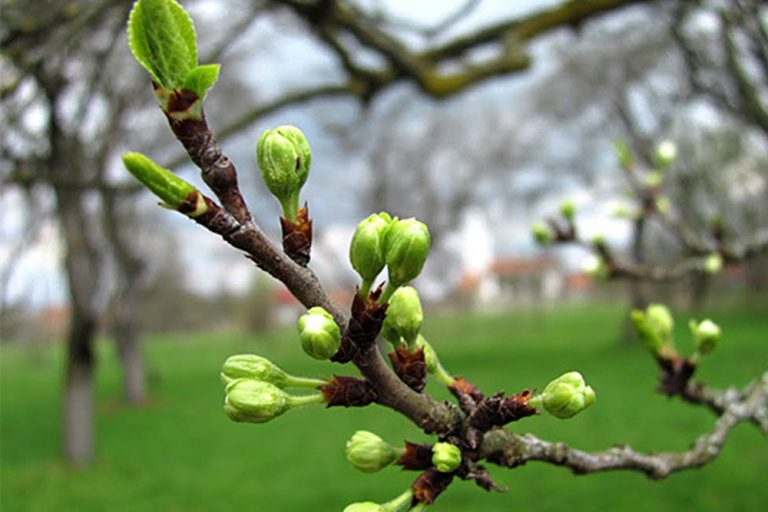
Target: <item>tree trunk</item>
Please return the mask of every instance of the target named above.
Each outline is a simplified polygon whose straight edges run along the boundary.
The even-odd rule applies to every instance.
[[[64,454],[67,461],[76,465],[84,465],[91,461],[94,455],[94,418],[93,395],[94,356],[92,347],[96,329],[93,319],[83,317],[74,309],[69,330],[68,352],[64,398],[64,430],[63,434]]]
[[[134,297],[128,297],[129,293],[124,293],[117,304],[117,312],[112,331],[114,336],[123,373],[123,388],[125,401],[131,405],[140,405],[146,402],[147,397],[144,361],[141,352],[141,342],[137,320],[135,316],[136,308]]]

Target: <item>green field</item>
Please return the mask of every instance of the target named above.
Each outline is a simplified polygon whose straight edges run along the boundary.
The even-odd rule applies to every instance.
[[[61,352],[41,352],[13,346],[2,347],[0,423],[1,511],[223,511],[228,510],[339,511],[349,502],[363,500],[383,501],[400,493],[416,475],[393,469],[374,475],[357,473],[344,459],[343,444],[356,429],[371,429],[391,441],[427,439],[398,415],[377,407],[325,410],[319,407],[293,411],[266,425],[236,424],[226,418],[221,408],[223,396],[217,373],[223,360],[232,353],[253,352],[265,355],[293,373],[319,376],[345,372],[342,367],[316,362],[304,356],[290,330],[276,330],[260,337],[244,337],[234,334],[164,336],[148,339],[145,350],[151,372],[152,402],[137,411],[121,406],[119,374],[111,344],[101,343],[98,377],[98,461],[89,469],[69,469],[59,461],[60,421]],[[571,369],[579,369],[598,393],[596,406],[568,422],[542,415],[511,426],[593,451],[624,442],[644,450],[684,450],[694,438],[712,427],[712,416],[702,408],[691,407],[653,393],[656,372],[652,360],[640,348],[617,343],[622,309],[591,306],[558,311],[460,317],[448,315],[427,318],[426,332],[448,368],[462,374],[488,391],[542,387],[549,379]],[[752,425],[740,425],[730,438],[720,458],[706,468],[684,472],[661,482],[652,482],[640,474],[621,472],[575,477],[564,469],[535,462],[513,470],[491,468],[497,482],[509,488],[507,494],[488,494],[465,482],[457,482],[434,504],[435,511],[577,511],[684,510],[711,511],[768,510],[768,441]],[[768,315],[765,307],[720,310],[716,317],[726,335],[719,349],[701,365],[700,376],[713,385],[744,384],[768,367]],[[678,320],[678,344],[688,349],[685,321]],[[444,397],[434,381],[428,387]]]

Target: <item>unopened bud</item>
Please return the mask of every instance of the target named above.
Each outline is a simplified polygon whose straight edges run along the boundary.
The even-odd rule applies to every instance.
[[[356,502],[358,503],[353,503],[344,508],[343,512],[382,512],[384,510],[380,504],[373,502]]]
[[[364,283],[371,283],[385,267],[385,237],[392,221],[388,213],[383,213],[373,214],[359,223],[352,238],[350,245],[349,255],[352,266],[361,277]]]
[[[284,125],[264,132],[258,142],[257,149],[257,158],[263,179],[269,190],[281,202],[284,217],[289,220],[295,220],[299,205],[299,193],[301,188],[307,180],[311,164],[311,152],[310,147],[303,133],[296,127],[289,125]]]
[[[541,222],[536,222],[531,227],[531,232],[533,236],[537,243],[543,246],[550,245],[553,241],[554,237],[550,229],[546,224]]]
[[[264,423],[285,413],[290,407],[288,395],[285,391],[270,383],[251,379],[237,379],[227,385],[224,408],[225,412],[232,420],[240,422]]]
[[[346,457],[349,462],[359,470],[367,473],[376,472],[393,463],[397,457],[397,453],[395,449],[374,433],[368,431],[360,430],[355,433],[346,443]]]
[[[663,178],[663,174],[658,171],[651,171],[646,174],[645,179],[645,185],[649,188],[658,188],[662,184]]]
[[[561,202],[559,209],[560,214],[569,221],[571,221],[574,219],[575,211],[575,204],[573,201],[568,199]]]
[[[432,462],[436,469],[442,473],[450,473],[457,470],[461,464],[462,456],[461,451],[455,444],[444,442],[439,442],[432,446],[433,453]]]
[[[620,166],[624,169],[628,169],[632,167],[633,163],[633,155],[629,147],[626,142],[621,140],[617,140],[614,144],[614,149]]]
[[[645,312],[638,310],[631,311],[631,319],[636,330],[639,339],[651,353],[657,356],[662,354],[664,351],[672,348],[672,334],[674,323],[671,314],[666,306],[659,304],[652,304],[647,307]]]
[[[176,175],[169,170],[162,167],[141,153],[129,152],[122,155],[124,165],[131,174],[163,201],[164,205],[172,209],[179,209],[184,203],[189,202],[189,208],[182,212],[191,217],[197,217],[207,211],[207,206],[203,197],[194,186]]]
[[[705,258],[703,266],[704,270],[708,274],[713,275],[717,274],[722,271],[723,265],[723,259],[719,253],[712,253]]]
[[[691,320],[689,324],[697,351],[703,356],[712,352],[718,343],[721,337],[721,330],[719,326],[708,318],[697,324],[696,320]]]
[[[327,359],[334,355],[338,351],[341,341],[341,334],[338,326],[331,315],[321,307],[313,307],[305,314],[300,317],[297,323],[297,328],[302,347],[305,352],[313,358],[322,360]]]
[[[385,254],[385,259],[388,270],[389,286],[400,286],[414,279],[421,273],[429,252],[431,240],[427,225],[413,218],[393,221],[386,235]]]
[[[608,275],[608,269],[602,257],[594,255],[587,256],[582,263],[582,272],[591,277],[597,279],[605,279]]]
[[[398,288],[389,300],[389,304],[383,326],[389,333],[395,333],[397,338],[402,337],[408,343],[409,347],[413,347],[422,325],[423,321],[423,312],[418,293],[416,289],[410,286]]]
[[[246,378],[268,382],[281,388],[290,387],[303,387],[316,388],[329,384],[326,380],[298,377],[289,374],[266,358],[253,354],[240,354],[231,356],[226,360],[222,367],[221,376],[222,381],[226,384],[238,379]]]
[[[655,207],[657,211],[664,215],[668,214],[671,210],[671,204],[670,199],[665,194],[656,198],[655,203]]]
[[[678,152],[676,144],[668,139],[659,143],[656,148],[656,161],[659,168],[664,169],[674,162],[677,156]]]
[[[586,384],[580,372],[573,371],[565,374],[550,382],[545,388],[541,395],[536,396],[528,402],[531,407],[542,407],[548,412],[557,418],[564,419],[570,418],[593,404],[596,398],[594,390]]]

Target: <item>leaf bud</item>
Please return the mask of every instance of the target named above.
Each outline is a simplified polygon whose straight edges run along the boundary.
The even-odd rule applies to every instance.
[[[299,193],[301,188],[307,180],[311,164],[311,149],[303,133],[296,126],[285,125],[265,131],[260,138],[257,145],[257,158],[264,182],[269,190],[280,201],[283,211],[283,215],[287,220],[295,221],[299,205]]]
[[[663,169],[672,164],[677,157],[678,151],[676,144],[669,140],[664,140],[657,145],[656,150],[656,163],[659,168]]]
[[[575,370],[564,374],[551,382],[547,385],[541,395],[536,396],[528,402],[531,407],[542,407],[553,416],[562,419],[570,418],[590,406],[595,401],[596,397],[594,390],[586,384],[581,374]]]
[[[461,451],[455,444],[444,442],[439,442],[433,445],[432,450],[433,454],[432,459],[432,463],[439,472],[444,473],[450,473],[457,470],[461,464],[462,456]]]
[[[633,164],[634,158],[631,150],[626,142],[622,140],[617,140],[614,144],[614,148],[617,158],[619,165],[624,169],[630,169]]]
[[[537,243],[543,246],[550,245],[553,241],[554,238],[549,226],[542,222],[536,222],[531,227],[531,232],[533,236]]]
[[[427,225],[413,218],[399,220],[394,220],[387,232],[385,246],[385,261],[388,268],[389,286],[400,286],[416,278],[421,272],[426,261],[430,247],[431,240]]]
[[[705,259],[703,264],[703,268],[706,273],[712,275],[718,274],[722,270],[723,266],[723,261],[722,256],[718,253],[710,253]]]
[[[719,326],[708,318],[698,323],[692,319],[689,324],[693,337],[696,350],[702,355],[710,354],[715,348],[721,337],[721,330]]]
[[[562,201],[559,207],[559,212],[565,219],[569,221],[573,221],[575,214],[576,209],[575,204],[572,200],[568,199]]]
[[[162,167],[141,153],[135,152],[129,152],[122,155],[124,165],[129,172],[139,181],[163,201],[164,205],[172,209],[178,209],[188,201],[193,201],[191,211],[183,211],[187,215],[194,218],[206,212],[208,207],[203,197],[195,187],[169,170]]]
[[[631,311],[631,319],[634,325],[639,339],[654,356],[660,356],[663,352],[672,348],[672,335],[674,324],[671,314],[666,306],[659,304],[652,304],[647,307],[645,312],[638,310]]]
[[[389,300],[389,304],[383,324],[383,328],[390,332],[396,333],[397,338],[402,337],[411,348],[413,347],[422,325],[423,321],[423,311],[417,290],[410,286],[405,286],[397,289]]]
[[[297,328],[302,347],[305,352],[313,358],[322,360],[327,359],[334,355],[338,351],[341,341],[341,334],[338,326],[331,315],[321,307],[313,307],[305,314],[298,319]]]
[[[393,221],[389,214],[383,212],[371,215],[359,223],[352,238],[350,245],[349,255],[352,266],[368,287],[383,269],[385,265],[385,241],[386,233]]]
[[[356,432],[346,443],[346,457],[349,462],[359,470],[363,472],[370,473],[379,471],[394,462],[398,455],[395,449],[374,433],[367,431],[361,430]]]

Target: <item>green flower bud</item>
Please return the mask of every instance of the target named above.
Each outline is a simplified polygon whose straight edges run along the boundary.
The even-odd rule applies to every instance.
[[[227,385],[224,407],[225,412],[232,420],[240,422],[263,423],[282,415],[289,409],[305,405],[325,402],[322,393],[300,396],[292,396],[273,384],[252,379],[245,378],[234,380]]]
[[[647,173],[645,177],[645,183],[647,187],[652,188],[658,188],[662,184],[663,178],[663,174],[659,171],[652,171]]]
[[[537,222],[539,223],[534,223],[531,227],[531,231],[537,243],[543,246],[550,245],[553,241],[554,238],[549,226],[542,222]]]
[[[221,375],[222,381],[226,384],[238,379],[247,378],[271,383],[280,388],[289,387],[318,387],[328,384],[325,380],[297,377],[289,374],[266,358],[253,354],[240,354],[231,356],[223,364]]]
[[[655,207],[657,211],[665,215],[669,213],[671,209],[671,203],[668,197],[663,195],[656,198],[655,203]]]
[[[706,319],[697,324],[696,320],[691,320],[689,324],[697,351],[703,356],[712,352],[718,343],[721,337],[721,330],[719,326],[709,319]]]
[[[661,339],[663,343],[671,343],[674,324],[673,318],[669,309],[664,304],[650,304],[646,309],[646,316],[651,327],[654,331]]]
[[[359,502],[348,505],[342,512],[383,512],[383,509],[381,505],[373,502]]]
[[[431,240],[427,225],[413,218],[400,220],[394,220],[387,232],[385,246],[385,261],[388,268],[389,285],[396,287],[404,284],[414,279],[421,273],[429,252]]]
[[[633,155],[631,150],[626,142],[621,140],[617,140],[614,144],[614,147],[619,165],[624,169],[628,169],[632,167],[633,163]]]
[[[349,462],[359,470],[363,472],[370,473],[379,471],[394,462],[398,455],[394,448],[372,432],[362,430],[357,432],[346,442],[346,457]]]
[[[401,336],[411,348],[415,343],[423,322],[423,312],[417,290],[410,286],[397,288],[389,300],[389,305],[387,310],[383,328],[391,332],[396,333],[398,340]]]
[[[718,274],[722,270],[723,266],[723,261],[721,255],[718,253],[712,253],[705,258],[703,266],[704,271],[708,274],[713,275]]]
[[[432,459],[432,463],[439,472],[446,473],[450,473],[458,469],[461,463],[462,457],[461,451],[456,445],[445,442],[439,442],[433,445],[432,450],[433,454]]]
[[[124,165],[129,172],[163,201],[164,205],[172,209],[179,209],[186,201],[195,207],[190,211],[183,212],[192,218],[201,215],[208,209],[204,198],[193,185],[180,178],[172,172],[160,166],[144,155],[136,152],[129,152],[122,155]]]
[[[608,277],[608,269],[602,257],[594,255],[586,257],[582,264],[582,272],[595,279],[604,279]]]
[[[570,418],[590,406],[596,399],[594,390],[586,384],[580,372],[573,371],[565,374],[550,382],[545,388],[541,395],[536,396],[529,401],[529,405],[533,407],[542,407],[548,412],[557,418],[564,419]]]
[[[257,159],[265,183],[270,191],[281,203],[284,217],[289,220],[295,220],[299,205],[299,193],[301,188],[307,180],[311,164],[311,149],[303,133],[296,127],[289,125],[284,125],[264,132],[258,142],[257,149]]]
[[[232,420],[241,422],[264,423],[285,413],[290,407],[289,395],[281,389],[271,383],[250,379],[237,379],[227,385],[224,408],[225,412]]]
[[[566,219],[570,221],[574,220],[575,210],[575,203],[571,200],[565,200],[561,202],[559,209],[560,214]]]
[[[631,317],[639,339],[651,353],[657,356],[661,355],[664,351],[672,348],[672,335],[674,324],[671,314],[666,306],[659,304],[650,304],[645,312],[638,310],[632,310]]]
[[[327,359],[334,355],[338,351],[341,340],[341,334],[338,326],[331,315],[321,307],[312,307],[306,314],[301,316],[297,323],[297,328],[302,347],[305,352],[313,358],[322,360]]]
[[[387,213],[373,214],[359,223],[352,238],[349,254],[351,264],[368,288],[373,281],[383,269],[385,265],[385,236],[392,222],[391,218]]]
[[[663,169],[672,164],[677,157],[678,152],[676,144],[668,139],[659,143],[656,148],[656,161],[658,166]]]

